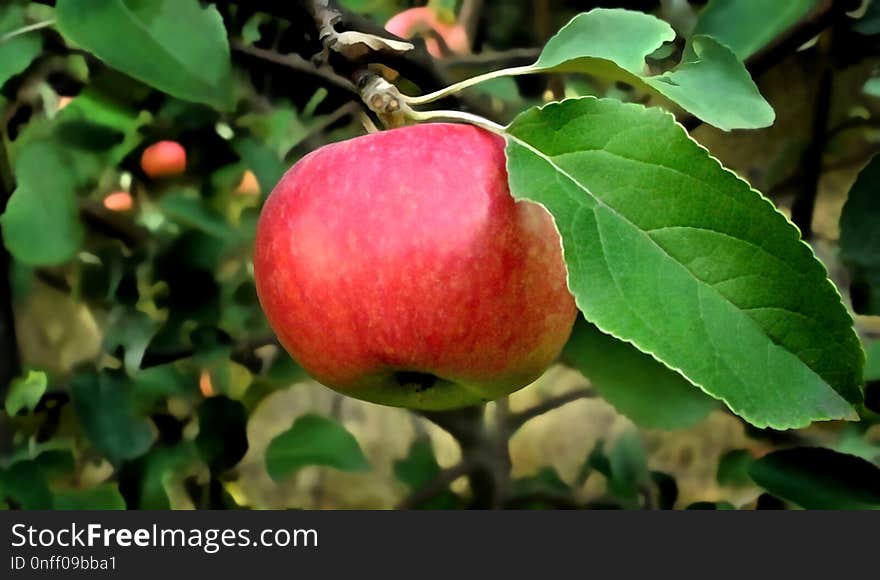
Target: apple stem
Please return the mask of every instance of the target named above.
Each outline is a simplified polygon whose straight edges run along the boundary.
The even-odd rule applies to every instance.
[[[472,77],[446,87],[434,92],[419,96],[401,95],[403,101],[409,105],[414,106],[431,103],[454,94],[483,82],[507,76],[518,76],[533,73],[533,66],[517,66],[490,72]]]
[[[465,112],[450,110],[420,111],[411,110],[408,117],[417,121],[423,121],[439,119],[446,119],[462,121],[472,124],[502,136],[506,136],[506,131],[505,127],[481,116]]]

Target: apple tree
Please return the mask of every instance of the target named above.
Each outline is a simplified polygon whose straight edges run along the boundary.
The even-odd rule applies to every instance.
[[[880,85],[880,1],[808,0],[611,1],[391,0],[9,0],[0,7],[0,318],[0,506],[13,509],[120,509],[304,507],[281,490],[311,473],[315,506],[430,508],[880,508],[880,164],[876,159]],[[588,400],[618,419],[566,474],[548,462],[523,476],[512,443],[533,425]],[[700,467],[711,472],[711,488],[685,494],[682,473],[666,468],[652,446],[658,437],[699,432],[716,419],[736,429]],[[370,473],[394,492],[380,504],[326,500],[324,476],[345,473],[351,486]],[[342,410],[375,417],[377,404],[401,407],[395,427],[369,442]],[[321,400],[292,409],[278,402],[305,385]],[[584,425],[569,423],[557,432],[561,446],[580,436]],[[456,451],[453,462],[439,452],[440,436]],[[277,491],[274,501],[262,501],[260,486]]]

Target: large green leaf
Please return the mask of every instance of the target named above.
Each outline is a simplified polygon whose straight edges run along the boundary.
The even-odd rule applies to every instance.
[[[83,230],[79,217],[75,196],[75,179],[61,151],[51,143],[37,142],[23,149],[15,161],[15,175],[18,186],[11,197],[6,210],[0,218],[4,243],[15,258],[29,265],[51,265],[61,263],[73,257],[82,242]]]
[[[224,110],[231,108],[231,69],[228,40],[221,16],[214,7],[203,8],[197,0],[58,0],[56,8],[59,29],[66,38],[88,50],[114,68],[181,99],[213,105]]]
[[[301,417],[294,422],[290,429],[274,438],[270,443],[266,451],[266,464],[268,472],[273,479],[279,480],[309,465],[329,466],[344,471],[362,471],[370,467],[356,439],[340,424],[327,418],[310,414]]]
[[[807,509],[880,509],[880,468],[861,458],[823,448],[794,448],[774,452],[754,461],[749,469],[752,480],[771,493]]]
[[[5,41],[1,40],[4,35],[17,30],[26,25],[24,5],[13,4],[0,8],[0,89],[11,78],[24,71],[39,54],[42,48],[42,37],[39,32],[32,32],[16,35]]]
[[[563,353],[564,360],[582,372],[605,399],[619,411],[641,426],[647,428],[671,429],[686,428],[699,422],[718,405],[716,400],[708,396],[681,376],[629,344],[601,332],[593,325],[579,318]]]
[[[625,81],[657,92],[706,122],[725,130],[766,127],[773,123],[775,114],[771,106],[764,100],[743,64],[730,49],[708,36],[691,37],[683,61],[673,70],[652,77],[646,70],[645,58],[666,43],[675,40],[675,32],[668,23],[643,13],[617,9],[597,9],[577,16],[549,40],[536,63],[526,70],[530,72],[553,70],[568,72],[582,72]]]
[[[854,306],[857,312],[875,315],[880,315],[880,226],[880,156],[877,156],[863,169],[850,191],[840,219],[840,244],[842,258],[851,270],[853,280],[852,285]]]
[[[100,374],[85,372],[74,377],[71,388],[74,405],[85,432],[92,444],[112,462],[138,457],[148,450],[153,440],[153,431],[148,421],[135,415],[131,383],[120,373],[105,372]]]
[[[852,404],[860,401],[864,353],[837,291],[795,227],[765,199],[696,144],[668,113],[636,105],[586,97],[533,109],[519,116],[508,129],[508,168],[513,196],[543,204],[553,215],[562,238],[571,289],[584,316],[604,332],[631,343],[673,369],[755,425],[785,428],[805,426],[812,421],[856,417]]]
[[[743,61],[760,50],[810,13],[817,4],[819,0],[791,0],[769,3],[765,0],[711,0],[701,12],[693,34],[711,36],[727,46]]]

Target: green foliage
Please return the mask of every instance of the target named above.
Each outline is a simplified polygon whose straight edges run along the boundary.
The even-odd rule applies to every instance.
[[[75,178],[72,174],[61,150],[49,143],[37,143],[21,152],[15,164],[15,176],[19,185],[10,199],[6,210],[0,217],[4,243],[16,259],[31,265],[48,265],[61,263],[71,258],[80,247],[83,236],[83,229],[79,220],[75,196]]]
[[[800,21],[816,7],[818,0],[789,0],[774,6],[769,10],[766,0],[711,0],[701,12],[693,34],[711,36],[732,50],[740,59],[745,60],[759,51],[781,34]]]
[[[740,60],[725,46],[706,36],[691,37],[683,60],[675,69],[656,75],[647,74],[645,59],[666,43],[675,40],[675,33],[670,25],[651,16],[632,11],[597,9],[576,17],[548,41],[532,70],[551,70],[569,72],[586,72],[636,84],[657,92],[701,119],[722,129],[758,128],[769,126],[775,118],[773,110],[763,98]]]
[[[221,17],[215,8],[202,8],[196,0],[146,0],[135,2],[119,0],[58,0],[56,8],[59,30],[71,41],[88,50],[116,69],[179,98],[212,105],[224,110],[230,109],[232,96],[228,41]]]
[[[762,196],[718,163],[663,112],[589,97],[532,109],[516,119],[509,128],[507,152],[512,195],[543,204],[553,215],[562,237],[569,274],[569,285],[584,316],[602,331],[629,342],[674,369],[754,425],[781,428],[804,426],[812,421],[856,417],[852,405],[861,400],[860,386],[864,355],[849,316],[827,274],[789,222]]]
[[[756,460],[748,471],[756,483],[773,494],[808,509],[880,509],[880,468],[861,458],[822,448],[806,448],[781,449]]]
[[[880,315],[880,229],[876,226],[880,218],[880,156],[873,158],[869,164],[864,168],[850,191],[840,219],[840,244],[842,257],[850,267],[854,277],[853,286],[854,304],[857,311],[867,314]]]
[[[718,406],[717,402],[676,373],[630,344],[603,333],[591,324],[579,318],[563,353],[563,358],[584,374],[607,401],[639,425],[646,428],[673,429],[689,427],[697,423]]]
[[[4,37],[18,31],[26,25],[24,3],[12,2],[10,6],[0,7],[0,89],[11,78],[23,72],[39,54],[42,48],[42,37],[31,34],[16,34],[5,39]]]
[[[317,415],[310,414],[298,418],[288,430],[273,439],[266,451],[266,465],[271,478],[278,480],[293,474],[301,468],[312,465],[326,466],[345,471],[362,471],[369,468],[369,464],[354,436],[338,423],[330,419]]]
[[[53,509],[60,510],[124,510],[126,505],[124,500],[115,484],[104,484],[90,488],[84,489],[59,490],[54,493]]]
[[[22,408],[33,412],[46,390],[47,384],[47,377],[45,372],[30,370],[26,376],[13,381],[6,396],[5,407],[6,411],[9,416],[15,416]]]
[[[720,458],[717,473],[717,480],[720,485],[741,486],[750,483],[749,470],[754,458],[748,450],[739,449],[730,451]]]
[[[415,491],[429,485],[441,474],[442,470],[435,457],[433,446],[430,439],[425,437],[415,439],[410,447],[408,456],[394,462],[393,469],[396,478],[407,486],[410,490]],[[462,506],[461,499],[453,492],[447,488],[442,490],[418,507],[422,509],[454,509]]]
[[[82,373],[74,377],[71,388],[73,401],[84,430],[93,445],[111,461],[116,462],[137,457],[146,452],[152,444],[154,436],[149,421],[137,417],[134,413],[133,389],[131,384],[121,373],[111,372]]]
[[[203,460],[213,472],[220,472],[236,465],[246,453],[248,446],[246,429],[247,425],[247,413],[243,404],[223,396],[216,396],[205,401],[199,408],[198,414],[199,424],[199,433],[195,439],[195,444]]]

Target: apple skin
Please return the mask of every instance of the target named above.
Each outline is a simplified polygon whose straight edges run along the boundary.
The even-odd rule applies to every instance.
[[[166,177],[179,175],[185,172],[187,161],[186,151],[182,145],[176,141],[164,140],[153,144],[147,147],[141,155],[141,167],[145,174],[153,178]]]
[[[569,291],[559,236],[549,212],[537,204],[513,201],[508,188],[503,138],[466,124],[419,124],[385,131],[322,147],[300,160],[284,175],[267,200],[258,223],[254,260],[256,286],[262,308],[285,350],[319,382],[351,397],[387,405],[427,410],[453,409],[502,397],[534,381],[556,358],[571,332],[577,309]]]

